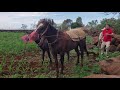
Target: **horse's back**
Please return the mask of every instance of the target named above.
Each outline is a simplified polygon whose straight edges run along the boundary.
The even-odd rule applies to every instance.
[[[74,41],[79,41],[79,37],[81,39],[86,37],[86,32],[85,34],[84,28],[75,28],[77,29],[72,29],[68,31],[65,32],[70,36],[70,38]]]

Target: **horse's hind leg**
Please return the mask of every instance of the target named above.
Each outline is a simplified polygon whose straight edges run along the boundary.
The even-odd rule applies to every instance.
[[[87,54],[87,57],[89,57],[89,53],[87,49],[86,42],[84,40],[84,49]]]
[[[84,41],[82,40],[81,39],[80,43],[79,47],[80,45],[81,57],[81,67],[83,67],[83,62],[84,50]]]
[[[64,66],[64,54],[63,52],[60,56],[61,68],[61,72],[59,73],[63,74]]]
[[[76,65],[78,65],[79,61],[79,52],[78,48],[79,47],[75,48],[75,50],[77,54],[77,60]]]
[[[50,68],[52,65],[52,61],[50,51],[48,49],[47,54],[48,52],[48,56],[50,60]]]

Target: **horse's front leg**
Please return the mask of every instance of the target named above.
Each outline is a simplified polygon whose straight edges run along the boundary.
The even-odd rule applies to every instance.
[[[51,51],[47,50],[48,56],[50,60],[50,67],[52,65],[52,61],[50,52]]]
[[[45,50],[42,50],[42,66],[44,62]]]
[[[53,52],[52,52],[54,60],[55,59],[56,71],[56,78],[60,77],[59,76],[59,69],[58,64],[57,53]]]
[[[83,62],[84,50],[81,50],[81,67],[83,67]]]
[[[61,55],[60,53],[60,57],[61,67],[61,72],[59,73],[63,74],[64,66],[64,53],[62,53]]]

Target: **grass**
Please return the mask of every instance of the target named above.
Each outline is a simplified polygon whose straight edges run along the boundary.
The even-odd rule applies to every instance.
[[[105,54],[101,55],[100,55],[95,59],[99,61],[103,60],[107,60],[105,59],[116,57],[120,55],[120,52],[116,51],[117,52],[110,52],[109,51],[108,56],[107,58]]]
[[[22,54],[24,52],[25,46],[27,44],[23,43],[23,41],[21,40],[21,36],[25,35],[25,33],[21,33],[7,32],[0,32],[0,54],[3,55],[15,55]],[[35,43],[28,43],[26,49],[26,51],[30,51],[36,49],[37,47]]]
[[[93,40],[91,36],[86,36],[86,43],[88,44],[92,44]]]
[[[28,43],[26,48],[26,52],[30,52],[34,55],[30,56],[27,56],[23,58],[20,59],[22,60],[18,60],[17,64],[15,61],[15,56],[20,55],[22,57],[25,49],[25,42],[24,44],[20,37],[24,35],[25,35],[25,33],[21,33],[7,32],[0,32],[0,57],[1,55],[0,62],[1,60],[0,67],[0,73],[4,72],[4,68],[7,64],[8,70],[10,72],[9,76],[8,74],[0,74],[0,77],[5,78],[55,78],[56,73],[55,70],[51,70],[51,72],[48,67],[49,63],[49,58],[45,59],[44,65],[42,66],[40,66],[41,65],[41,62],[38,62],[38,66],[39,66],[41,67],[35,67],[36,68],[31,67],[30,63],[29,62],[33,57],[39,61],[40,61],[38,57],[40,57],[39,53],[35,53],[36,50],[38,50],[38,48],[36,44],[34,43]],[[81,69],[80,65],[76,66],[75,64],[77,60],[76,53],[73,49],[70,53],[70,62],[68,62],[67,57],[67,55],[65,55],[65,63],[66,67],[64,75],[60,75],[60,77],[67,78],[81,78],[85,76],[91,75],[92,74],[96,74],[100,73],[100,68],[97,62],[106,59],[108,58],[104,55],[100,55],[95,59],[98,61],[93,63],[89,61],[85,55],[84,58],[84,65]],[[109,58],[118,56],[119,54],[120,56],[120,52],[115,52],[113,53],[109,53]],[[92,37],[88,36],[87,37],[87,43],[92,43]],[[90,51],[92,51],[96,53],[98,52],[98,48],[96,46],[95,48]],[[7,62],[7,61],[10,61],[8,65]],[[11,56],[9,57],[7,59],[7,56]]]

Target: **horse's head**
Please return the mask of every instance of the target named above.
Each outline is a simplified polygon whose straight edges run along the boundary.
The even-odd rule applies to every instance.
[[[45,19],[41,19],[36,26],[38,27],[35,29],[35,32],[39,33],[37,34],[45,35],[49,26],[50,23],[49,20]]]
[[[38,22],[36,29],[33,31],[39,34],[39,35],[42,35],[40,36],[42,38],[44,36],[44,39],[43,40],[46,38],[48,40],[48,42],[53,42],[56,39],[58,30],[56,28],[53,27],[54,21],[50,19],[42,19]],[[49,39],[49,40],[48,39]]]

